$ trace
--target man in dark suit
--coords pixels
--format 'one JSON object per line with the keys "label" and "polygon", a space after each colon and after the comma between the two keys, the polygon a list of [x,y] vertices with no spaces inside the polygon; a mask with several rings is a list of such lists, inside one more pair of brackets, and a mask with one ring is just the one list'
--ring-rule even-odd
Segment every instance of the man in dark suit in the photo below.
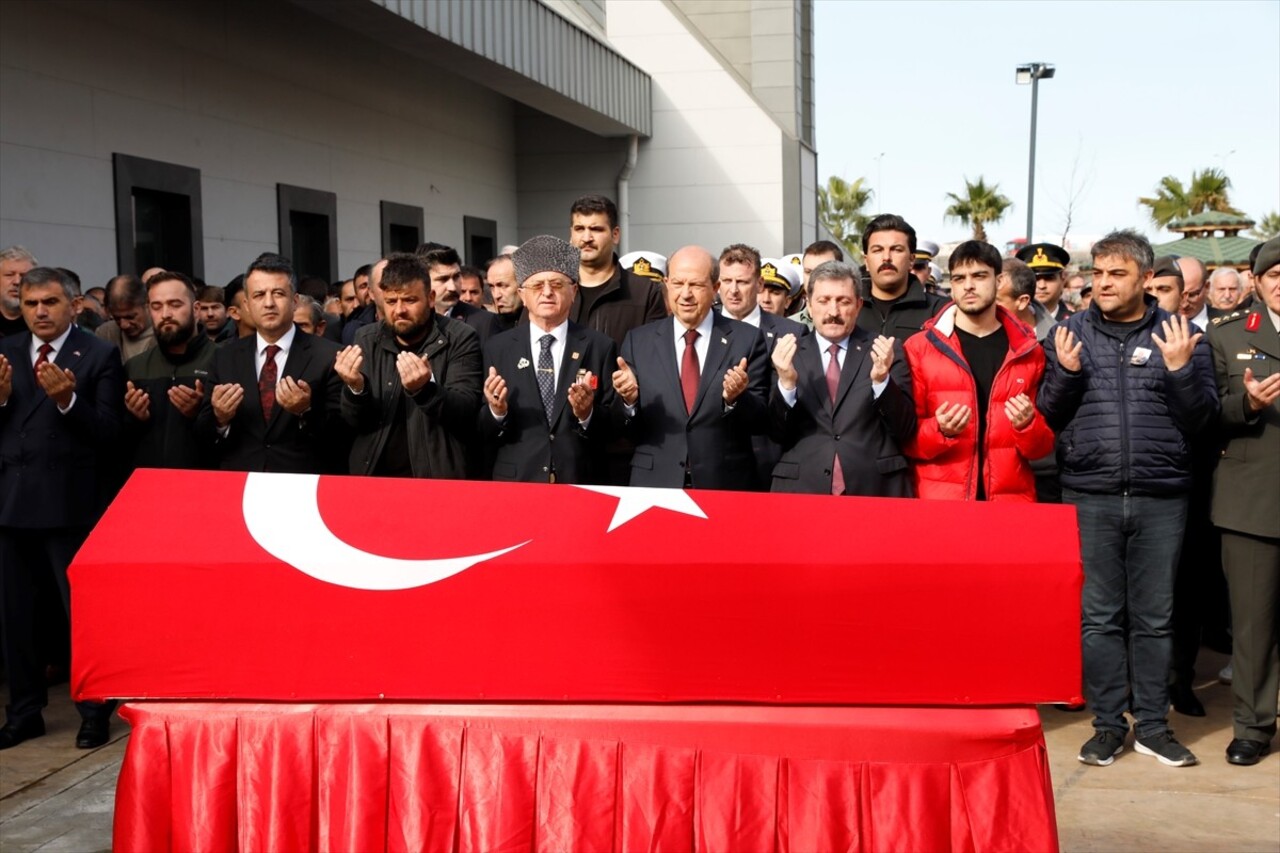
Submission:
{"label": "man in dark suit", "polygon": [[1256,298],[1250,310],[1241,310],[1212,321],[1209,337],[1221,407],[1219,423],[1223,445],[1213,481],[1212,520],[1222,531],[1222,559],[1229,589],[1233,635],[1234,731],[1225,755],[1229,764],[1256,765],[1269,751],[1277,730],[1277,692],[1280,682],[1280,498],[1280,237],[1264,243],[1254,262]]}
{"label": "man in dark suit", "polygon": [[429,284],[433,292],[436,313],[460,321],[471,327],[478,334],[481,346],[492,336],[503,330],[493,313],[461,301],[459,288],[462,268],[461,259],[453,248],[436,243],[423,243],[416,253],[428,270]]}
{"label": "man in dark suit", "polygon": [[[722,314],[760,329],[770,357],[778,340],[790,333],[798,338],[809,333],[808,327],[796,321],[762,310],[758,300],[763,290],[766,274],[771,281],[788,283],[775,263],[763,262],[757,249],[744,244],[733,244],[722,250],[719,259],[719,294]],[[752,437],[756,474],[755,488],[761,491],[768,491],[772,471],[780,457],[781,449],[767,434]],[[770,383],[776,378],[770,375]]]}
{"label": "man in dark suit", "polygon": [[815,326],[813,335],[798,339],[788,334],[774,348],[772,360],[778,377],[770,396],[771,433],[784,449],[773,473],[772,491],[779,492],[896,497],[912,497],[910,474],[902,446],[916,429],[916,417],[910,393],[910,374],[904,359],[896,355],[894,337],[874,336],[856,324],[862,305],[856,268],[843,262],[830,260],[813,270],[808,285],[808,303]]}
{"label": "man in dark suit", "polygon": [[325,339],[298,331],[293,320],[296,306],[294,273],[289,259],[268,253],[253,261],[246,274],[244,284],[246,307],[257,329],[255,334],[225,344],[215,355],[208,385],[213,389],[202,402],[196,429],[216,446],[220,467],[225,470],[303,473],[322,473],[342,470],[346,436],[339,415],[341,381],[334,369],[338,346]]}
{"label": "man in dark suit", "polygon": [[635,442],[630,481],[631,486],[749,490],[754,486],[755,472],[751,436],[764,430],[768,368],[764,341],[758,329],[711,311],[718,280],[718,262],[704,249],[694,246],[680,249],[669,258],[666,285],[674,316],[644,325],[626,334],[612,380],[618,396],[614,406],[616,420]]}
{"label": "man in dark suit", "polygon": [[610,375],[617,358],[616,344],[605,335],[567,320],[576,294],[580,250],[553,236],[538,236],[526,242],[513,255],[516,279],[529,322],[492,338],[484,347],[486,371],[485,403],[478,416],[479,431],[485,444],[494,449],[492,479],[533,482],[606,483],[604,439],[608,430],[613,391],[610,384],[599,387],[599,377]]}
{"label": "man in dark suit", "polygon": [[[80,294],[73,280],[59,270],[37,266],[24,274],[20,287],[20,307],[30,331],[0,339],[0,598],[3,616],[3,648],[10,690],[5,725],[0,730],[0,750],[45,733],[41,711],[48,701],[38,632],[39,592],[50,575],[55,579],[66,611],[71,607],[66,569],[110,498],[103,460],[109,457],[123,420],[124,377],[118,349],[72,325],[80,306]],[[107,742],[113,703],[77,703],[83,721],[75,743],[80,748],[94,748]]]}

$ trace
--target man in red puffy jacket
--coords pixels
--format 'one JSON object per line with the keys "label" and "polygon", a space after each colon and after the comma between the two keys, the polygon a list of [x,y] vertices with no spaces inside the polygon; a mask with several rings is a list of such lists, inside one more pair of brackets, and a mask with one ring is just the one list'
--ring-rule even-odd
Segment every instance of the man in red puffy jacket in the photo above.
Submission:
{"label": "man in red puffy jacket", "polygon": [[1053,433],[1035,407],[1035,397],[1046,362],[1033,330],[996,303],[997,279],[1003,266],[999,252],[986,242],[968,241],[958,246],[949,258],[953,303],[925,324],[922,330],[908,339],[904,349],[911,374],[919,429],[904,450],[914,461],[913,471],[918,497],[930,499],[1036,501],[1035,479],[1028,460],[1045,456],[1053,447]]}

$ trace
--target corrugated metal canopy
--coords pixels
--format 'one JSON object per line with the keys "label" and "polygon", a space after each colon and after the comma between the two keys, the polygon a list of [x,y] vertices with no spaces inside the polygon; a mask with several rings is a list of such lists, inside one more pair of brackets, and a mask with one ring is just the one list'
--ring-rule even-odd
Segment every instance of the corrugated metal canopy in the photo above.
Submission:
{"label": "corrugated metal canopy", "polygon": [[291,0],[295,5],[444,68],[530,106],[602,136],[651,135],[651,81],[648,75],[603,43],[536,0],[502,0],[498,2],[477,2],[473,0]]}

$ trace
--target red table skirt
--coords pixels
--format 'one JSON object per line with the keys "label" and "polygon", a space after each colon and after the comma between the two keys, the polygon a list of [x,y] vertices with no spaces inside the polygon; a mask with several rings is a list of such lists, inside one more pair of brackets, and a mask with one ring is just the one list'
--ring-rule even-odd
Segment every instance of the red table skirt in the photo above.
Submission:
{"label": "red table skirt", "polygon": [[866,850],[1057,850],[1051,782],[1043,736],[1035,709],[951,709],[842,707],[321,704],[317,705],[200,703],[129,703],[120,712],[134,726],[117,790],[114,841],[116,850],[562,851],[625,850],[773,851]]}

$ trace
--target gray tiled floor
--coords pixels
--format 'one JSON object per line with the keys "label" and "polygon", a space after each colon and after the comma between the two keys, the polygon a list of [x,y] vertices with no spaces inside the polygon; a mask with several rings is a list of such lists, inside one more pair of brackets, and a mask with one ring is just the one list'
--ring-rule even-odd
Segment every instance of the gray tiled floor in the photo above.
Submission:
{"label": "gray tiled floor", "polygon": [[[1075,759],[1079,746],[1092,734],[1088,714],[1041,709],[1054,784],[1061,845],[1064,851],[1280,851],[1280,755],[1273,754],[1252,769],[1228,766],[1222,755],[1230,736],[1230,690],[1211,677],[1227,661],[1223,656],[1204,652],[1199,668],[1205,675],[1196,690],[1210,713],[1205,719],[1170,716],[1179,739],[1199,755],[1201,766],[1171,769],[1127,749],[1110,768],[1085,767]],[[113,729],[114,742],[88,753],[72,746],[78,719],[63,687],[46,715],[49,734],[0,754],[0,848],[6,853],[29,851],[93,851],[110,849],[114,788],[127,740],[126,727],[117,719]]]}

